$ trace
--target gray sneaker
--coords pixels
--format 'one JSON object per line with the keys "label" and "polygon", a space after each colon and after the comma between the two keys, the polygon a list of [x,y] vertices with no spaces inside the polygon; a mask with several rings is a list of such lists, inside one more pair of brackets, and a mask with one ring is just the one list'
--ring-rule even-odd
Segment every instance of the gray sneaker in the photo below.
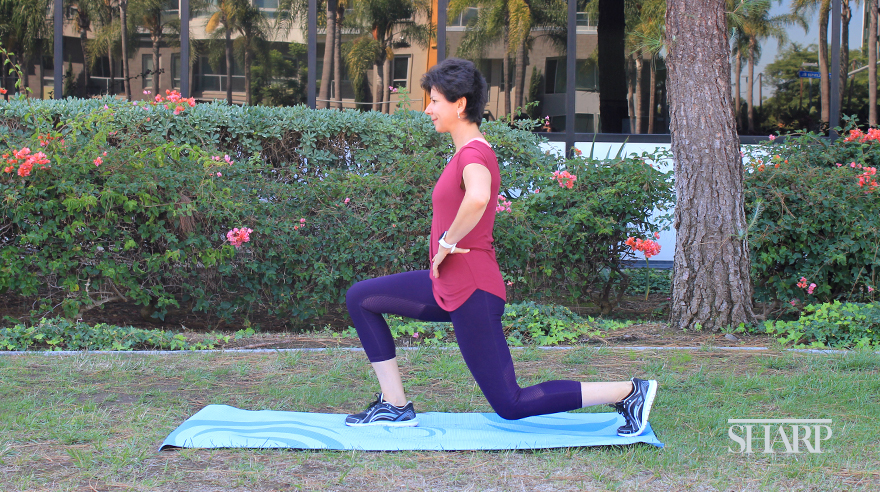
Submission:
{"label": "gray sneaker", "polygon": [[346,426],[373,426],[375,425],[386,426],[409,427],[418,425],[412,402],[408,402],[404,407],[398,407],[384,401],[382,393],[376,393],[377,400],[372,403],[362,412],[347,416],[345,422]]}
{"label": "gray sneaker", "polygon": [[625,424],[618,428],[617,435],[626,437],[637,436],[646,430],[650,410],[654,400],[658,386],[656,380],[644,380],[636,378],[631,379],[634,389],[632,393],[621,401],[614,404],[613,407],[625,418]]}

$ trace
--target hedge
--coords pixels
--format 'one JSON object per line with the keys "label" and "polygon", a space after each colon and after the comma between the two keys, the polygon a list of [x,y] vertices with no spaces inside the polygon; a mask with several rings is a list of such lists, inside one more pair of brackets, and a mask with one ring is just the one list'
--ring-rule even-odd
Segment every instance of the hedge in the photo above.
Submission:
{"label": "hedge", "polygon": [[[341,307],[347,287],[364,278],[427,267],[431,188],[453,150],[449,136],[437,134],[425,114],[402,109],[391,115],[372,112],[229,106],[223,103],[189,105],[172,96],[150,104],[103,100],[15,101],[0,104],[0,149],[13,163],[0,176],[0,291],[35,299],[34,316],[75,316],[109,302],[130,301],[143,306],[146,313],[160,319],[172,308],[212,313],[230,321],[246,319],[252,311],[262,311],[300,325]],[[481,127],[502,163],[502,194],[511,204],[510,211],[498,212],[496,246],[511,298],[533,298],[542,294],[570,299],[588,297],[608,311],[626,287],[626,260],[633,258],[623,243],[629,236],[646,237],[667,224],[650,219],[652,210],[672,207],[672,177],[651,167],[658,155],[598,160],[583,156],[561,157],[540,150],[541,138],[529,131],[534,122],[524,121],[514,128],[500,122],[485,122]],[[25,148],[45,153],[46,165],[37,159],[29,175],[19,176]],[[235,247],[226,236],[234,228],[251,228],[250,241]],[[561,169],[578,176],[574,188],[562,187],[552,175]]]}

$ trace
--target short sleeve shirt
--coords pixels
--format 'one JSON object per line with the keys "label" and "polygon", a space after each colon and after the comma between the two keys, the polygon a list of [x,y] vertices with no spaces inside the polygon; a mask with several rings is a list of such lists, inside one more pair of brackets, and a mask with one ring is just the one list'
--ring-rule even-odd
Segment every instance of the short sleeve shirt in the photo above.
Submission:
{"label": "short sleeve shirt", "polygon": [[478,164],[486,167],[491,173],[491,198],[479,222],[465,237],[458,241],[457,247],[469,249],[469,253],[447,255],[439,267],[439,279],[431,274],[433,294],[440,307],[447,311],[452,311],[458,308],[478,289],[491,293],[506,301],[506,292],[493,244],[493,230],[496,212],[497,200],[501,182],[499,166],[495,153],[483,139],[474,139],[464,145],[445,167],[432,192],[432,205],[433,213],[431,230],[429,264],[439,249],[438,241],[441,236],[452,224],[466,194],[462,188],[464,168],[470,164]]}

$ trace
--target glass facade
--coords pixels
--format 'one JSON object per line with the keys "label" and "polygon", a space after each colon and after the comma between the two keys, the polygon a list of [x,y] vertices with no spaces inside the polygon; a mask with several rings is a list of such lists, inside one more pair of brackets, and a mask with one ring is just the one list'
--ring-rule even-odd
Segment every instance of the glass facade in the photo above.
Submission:
{"label": "glass facade", "polygon": [[[474,0],[470,2],[385,0],[379,9],[371,2],[244,0],[251,14],[247,21],[225,18],[224,7],[243,0],[212,0],[196,11],[191,0],[171,0],[157,12],[129,12],[128,73],[134,100],[153,87],[153,48],[160,51],[159,89],[178,88],[203,101],[227,98],[227,50],[232,58],[232,103],[280,105],[310,103],[318,107],[394,111],[404,88],[416,110],[427,100],[417,81],[439,59],[454,56],[473,59],[488,81],[486,119],[530,117],[547,121],[540,129],[552,140],[591,140],[583,134],[601,133],[599,140],[618,141],[639,134],[644,142],[669,139],[664,39],[665,0],[536,0],[520,5],[498,0]],[[765,136],[778,130],[827,129],[837,114],[855,115],[864,123],[868,114],[867,28],[865,4],[841,0],[840,12],[829,12],[826,2],[781,1],[751,6],[731,32],[730,71],[736,119],[741,135]],[[44,86],[44,94],[88,97],[103,94],[123,94],[126,75],[120,40],[106,34],[122,14],[113,2],[108,9],[82,13],[73,7],[62,12],[61,32],[63,61],[32,56],[28,73],[29,88]],[[843,35],[838,42],[830,38],[836,21]],[[188,36],[179,36],[185,12],[188,16]],[[821,75],[837,77],[835,84],[822,84]],[[10,88],[15,82],[8,74],[0,83]],[[56,77],[62,80],[62,94],[54,92]],[[839,67],[832,67],[832,54],[840,57]],[[310,34],[315,38],[313,53],[308,50]],[[183,37],[192,49],[182,54]],[[42,33],[48,44],[52,33]]]}

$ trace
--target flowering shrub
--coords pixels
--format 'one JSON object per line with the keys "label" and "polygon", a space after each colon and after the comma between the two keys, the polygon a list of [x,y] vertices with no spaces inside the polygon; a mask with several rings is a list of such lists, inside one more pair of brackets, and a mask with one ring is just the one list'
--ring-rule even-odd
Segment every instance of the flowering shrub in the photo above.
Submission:
{"label": "flowering shrub", "polygon": [[[427,267],[430,202],[426,197],[454,149],[448,136],[437,134],[425,114],[401,110],[392,115],[367,112],[229,106],[221,103],[189,105],[175,116],[173,102],[129,104],[108,98],[101,100],[67,100],[0,103],[0,153],[40,147],[49,162],[43,171],[36,162],[29,177],[0,172],[0,290],[34,299],[34,316],[64,314],[71,317],[114,301],[141,305],[145,314],[160,318],[174,310],[209,312],[229,320],[239,320],[255,310],[302,325],[335,310],[342,311],[345,290],[360,279]],[[654,208],[668,206],[672,194],[669,179],[638,160],[622,159],[606,162],[558,158],[543,152],[534,133],[499,122],[486,122],[481,126],[501,161],[504,212],[497,215],[496,242],[502,269],[518,281],[510,287],[512,297],[533,296],[538,292],[556,296],[608,298],[607,292],[625,280],[625,274],[608,277],[607,271],[622,271],[625,238],[658,228],[647,220]],[[578,176],[570,187],[550,186],[559,182],[551,174],[560,168]]]}
{"label": "flowering shrub", "polygon": [[756,299],[765,303],[767,315],[778,315],[788,310],[799,311],[806,305],[817,302],[870,300],[880,277],[880,227],[876,218],[880,215],[880,195],[872,192],[877,184],[872,184],[880,158],[880,132],[871,130],[866,134],[853,130],[844,138],[831,142],[812,134],[792,135],[756,149],[748,156],[745,177],[746,212],[750,222],[747,234],[751,250],[752,276]]}
{"label": "flowering shrub", "polygon": [[766,321],[764,327],[769,334],[778,336],[778,341],[784,344],[790,344],[797,348],[864,348],[880,346],[880,302],[867,303],[841,302],[836,300],[832,302],[806,306],[798,320],[789,321]]}

